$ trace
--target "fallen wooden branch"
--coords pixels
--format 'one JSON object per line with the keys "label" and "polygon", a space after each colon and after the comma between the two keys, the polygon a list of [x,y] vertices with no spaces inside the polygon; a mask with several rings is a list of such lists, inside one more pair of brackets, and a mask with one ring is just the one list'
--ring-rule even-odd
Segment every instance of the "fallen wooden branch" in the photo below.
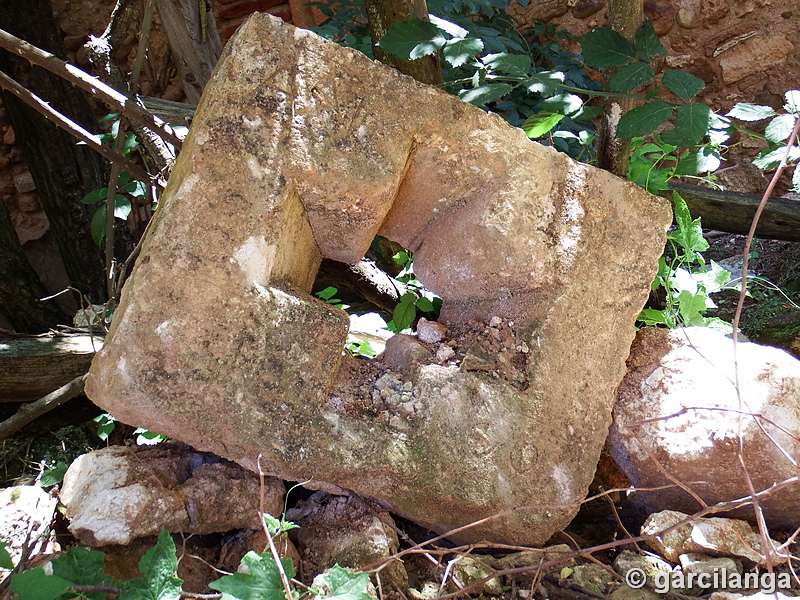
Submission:
{"label": "fallen wooden branch", "polygon": [[0,423],[0,440],[10,437],[29,423],[50,411],[83,393],[85,380],[88,376],[88,373],[76,378],[53,392],[34,402],[23,406],[11,417]]}
{"label": "fallen wooden branch", "polygon": [[[692,217],[701,217],[704,230],[714,229],[730,233],[746,235],[749,231],[756,209],[761,199],[760,195],[744,194],[727,191],[722,191],[685,184],[670,184],[670,188],[680,194],[686,202]],[[800,241],[800,202],[784,198],[772,197],[766,205],[760,219],[755,235],[759,238],[792,241]]]}

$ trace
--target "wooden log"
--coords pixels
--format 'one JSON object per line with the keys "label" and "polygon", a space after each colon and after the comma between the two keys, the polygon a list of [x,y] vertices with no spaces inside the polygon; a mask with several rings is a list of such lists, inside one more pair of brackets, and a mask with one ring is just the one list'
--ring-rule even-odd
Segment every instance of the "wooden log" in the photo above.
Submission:
{"label": "wooden log", "polygon": [[89,373],[85,373],[44,397],[29,404],[23,405],[16,414],[0,423],[0,440],[8,438],[41,416],[74,398],[83,394],[85,381]]}
{"label": "wooden log", "polygon": [[102,338],[88,334],[66,337],[29,337],[0,341],[0,402],[18,402],[35,400],[55,390],[87,372],[95,352],[102,347]]}
{"label": "wooden log", "polygon": [[[670,188],[680,194],[686,202],[692,217],[701,217],[702,226],[706,230],[713,229],[731,233],[747,234],[757,207],[762,196],[723,191],[683,184],[671,184]],[[771,197],[768,202],[761,216],[756,234],[757,238],[793,241],[800,241],[800,202],[784,198]]]}

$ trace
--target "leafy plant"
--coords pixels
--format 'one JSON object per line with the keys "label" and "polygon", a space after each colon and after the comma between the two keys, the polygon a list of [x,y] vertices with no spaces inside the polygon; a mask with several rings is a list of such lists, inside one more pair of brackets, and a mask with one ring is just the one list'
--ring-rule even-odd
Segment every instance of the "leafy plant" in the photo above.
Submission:
{"label": "leafy plant", "polygon": [[[61,597],[81,597],[87,600],[104,600],[110,595],[121,600],[177,600],[182,594],[182,580],[176,576],[178,563],[175,545],[169,533],[163,527],[154,547],[148,550],[138,564],[141,576],[128,581],[117,581],[103,573],[105,553],[83,547],[70,547],[64,555],[55,558],[47,565],[11,575],[10,588],[22,600],[54,600]],[[280,569],[268,551],[260,554],[250,551],[241,561],[248,571],[225,575],[208,585],[220,592],[226,600],[287,600]],[[363,572],[357,573],[336,565],[317,578],[314,585],[306,593],[292,590],[292,600],[310,599],[314,597],[341,600],[369,600],[369,575]],[[0,543],[0,567],[13,569],[13,562],[5,547],[6,543]],[[293,523],[275,519],[275,533],[297,527]],[[294,577],[292,560],[281,559],[281,568],[288,577]]]}
{"label": "leafy plant", "polygon": [[399,333],[411,326],[417,316],[418,311],[434,318],[438,315],[442,304],[442,300],[424,288],[413,272],[413,256],[409,250],[402,250],[391,256],[394,263],[402,269],[393,279],[403,285],[407,291],[401,295],[398,303],[394,309],[392,320],[387,324],[387,328],[394,333]]}
{"label": "leafy plant", "polygon": [[709,309],[717,307],[710,296],[724,288],[731,278],[731,273],[713,261],[707,266],[701,253],[710,247],[703,236],[700,218],[692,220],[685,202],[678,193],[673,193],[676,228],[667,235],[669,263],[665,257],[660,257],[658,272],[650,289],[662,288],[666,296],[663,309],[644,308],[637,319],[645,325],[671,327],[705,325],[714,325],[724,328],[731,329],[729,325],[716,318],[705,317],[704,313]]}

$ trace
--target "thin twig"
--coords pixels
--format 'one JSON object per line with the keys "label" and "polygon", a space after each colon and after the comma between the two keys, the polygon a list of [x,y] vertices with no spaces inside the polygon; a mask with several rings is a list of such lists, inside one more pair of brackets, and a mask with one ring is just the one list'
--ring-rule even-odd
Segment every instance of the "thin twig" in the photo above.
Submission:
{"label": "thin twig", "polygon": [[83,393],[85,381],[89,374],[78,377],[51,393],[21,408],[12,416],[0,423],[0,440],[7,438],[12,435],[37,418]]}
{"label": "thin twig", "polygon": [[[746,404],[741,391],[738,362],[738,331],[747,291],[747,280],[749,256],[759,219],[780,176],[787,164],[791,149],[794,144],[800,129],[800,118],[795,118],[794,127],[787,141],[786,149],[776,170],[757,208],[744,246],[743,253],[740,293],[733,321],[733,357],[735,381],[735,388],[739,404],[739,409],[741,412]],[[748,491],[753,499],[753,505],[762,545],[762,551],[765,552],[766,566],[769,573],[773,573],[772,554],[775,549],[770,542],[762,508],[755,493],[755,488],[745,462],[744,451],[743,417],[738,418],[738,435],[737,454]]]}

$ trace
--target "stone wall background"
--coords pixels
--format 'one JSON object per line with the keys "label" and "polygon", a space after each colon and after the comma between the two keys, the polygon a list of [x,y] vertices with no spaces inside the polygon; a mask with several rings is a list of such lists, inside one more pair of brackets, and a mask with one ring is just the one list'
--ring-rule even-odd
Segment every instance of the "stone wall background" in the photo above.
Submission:
{"label": "stone wall background", "polygon": [[[781,108],[784,91],[800,87],[800,54],[798,50],[800,11],[795,0],[645,0],[645,9],[669,54],[655,62],[657,72],[672,68],[686,70],[706,81],[707,87],[699,97],[715,110],[725,112],[736,102],[755,102]],[[27,166],[15,144],[15,135],[0,103],[0,195],[8,207],[22,244],[51,292],[62,290],[66,282],[55,247],[48,235],[48,225]],[[102,34],[114,4],[114,0],[53,0],[53,6],[70,61],[88,70],[89,65],[82,47],[88,36]],[[577,35],[607,23],[607,0],[530,0],[527,11],[514,4],[512,12],[518,17],[521,30],[529,27],[534,19],[549,21]],[[227,40],[246,17],[254,11],[267,11],[299,26],[310,26],[320,21],[321,14],[299,0],[210,0],[223,40]],[[184,95],[176,77],[170,77],[164,90],[155,89],[145,70],[141,92],[183,102]],[[156,19],[151,45],[155,65],[160,65],[166,52],[166,42]],[[753,156],[760,148],[757,143],[746,141],[731,152],[729,166]],[[116,59],[124,64],[131,60],[136,50],[136,36],[132,31]],[[109,112],[104,106],[97,106],[98,116]],[[572,50],[580,50],[576,42]]]}

